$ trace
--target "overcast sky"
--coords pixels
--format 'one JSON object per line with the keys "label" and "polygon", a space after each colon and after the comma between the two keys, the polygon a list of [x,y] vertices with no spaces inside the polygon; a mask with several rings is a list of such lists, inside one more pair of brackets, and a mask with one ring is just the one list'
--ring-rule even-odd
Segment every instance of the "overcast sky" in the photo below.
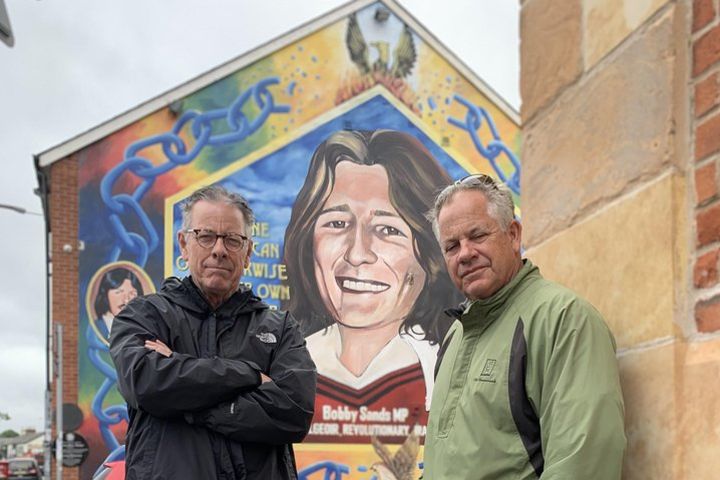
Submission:
{"label": "overcast sky", "polygon": [[[283,34],[346,2],[339,0],[114,0],[5,0],[16,43],[12,49],[0,43],[0,195],[0,204],[13,204],[35,212],[41,212],[40,200],[32,192],[37,185],[32,156],[56,145],[253,48]],[[44,225],[42,217],[0,209],[0,336],[0,410],[13,418],[0,422],[0,429],[42,428],[45,373],[45,278]],[[515,108],[519,109],[518,0],[403,0],[399,3]]]}

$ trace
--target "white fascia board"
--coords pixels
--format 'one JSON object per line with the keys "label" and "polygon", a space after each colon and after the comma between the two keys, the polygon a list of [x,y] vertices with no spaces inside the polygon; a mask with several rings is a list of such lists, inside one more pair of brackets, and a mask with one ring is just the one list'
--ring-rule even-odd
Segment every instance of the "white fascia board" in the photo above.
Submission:
{"label": "white fascia board", "polygon": [[[38,168],[44,168],[129,125],[213,83],[230,75],[246,66],[275,52],[369,5],[378,2],[377,0],[353,0],[313,20],[309,21],[286,34],[270,40],[249,52],[241,55],[175,88],[145,102],[93,128],[36,155]],[[519,126],[520,120],[518,113],[499,95],[448,49],[417,20],[399,4],[393,0],[379,0],[383,4],[408,25],[425,41],[442,55],[510,118]]]}
{"label": "white fascia board", "polygon": [[378,0],[354,0],[300,26],[286,34],[270,40],[256,48],[207,72],[202,74],[187,82],[141,104],[99,125],[37,155],[39,168],[43,168],[74,153],[99,140],[195,92],[292,43],[328,25],[333,23],[355,11],[373,3]]}

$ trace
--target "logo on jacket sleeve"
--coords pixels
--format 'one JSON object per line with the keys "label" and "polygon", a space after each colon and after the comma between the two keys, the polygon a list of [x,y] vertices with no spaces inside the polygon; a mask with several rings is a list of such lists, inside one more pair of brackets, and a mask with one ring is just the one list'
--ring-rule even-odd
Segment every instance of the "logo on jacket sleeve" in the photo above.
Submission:
{"label": "logo on jacket sleeve", "polygon": [[268,344],[276,344],[277,340],[276,336],[272,333],[268,332],[263,332],[256,335],[256,337],[262,342]]}

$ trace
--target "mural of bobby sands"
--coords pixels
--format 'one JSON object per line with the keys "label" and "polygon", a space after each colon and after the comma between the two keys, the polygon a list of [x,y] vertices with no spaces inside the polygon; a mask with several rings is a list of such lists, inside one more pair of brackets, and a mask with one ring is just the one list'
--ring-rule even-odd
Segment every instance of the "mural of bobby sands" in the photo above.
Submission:
{"label": "mural of bobby sands", "polygon": [[308,348],[318,368],[318,387],[313,424],[306,442],[331,443],[370,443],[372,435],[387,443],[402,443],[413,431],[423,437],[433,385],[433,373],[438,346],[450,323],[443,310],[463,300],[455,292],[444,266],[444,261],[425,214],[430,208],[436,192],[452,180],[419,140],[401,131],[379,130],[375,131],[338,131],[315,149],[305,181],[294,204],[285,237],[285,254],[291,298],[287,307],[304,327]]}

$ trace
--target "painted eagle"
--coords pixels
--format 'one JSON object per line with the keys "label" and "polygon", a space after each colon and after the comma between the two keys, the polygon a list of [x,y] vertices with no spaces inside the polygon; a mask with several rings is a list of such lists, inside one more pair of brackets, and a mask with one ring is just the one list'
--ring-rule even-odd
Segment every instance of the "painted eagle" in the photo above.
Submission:
{"label": "painted eagle", "polygon": [[371,436],[371,442],[374,449],[381,461],[372,465],[371,468],[377,475],[379,480],[412,480],[419,451],[419,436],[413,431],[406,439],[401,447],[392,455],[387,447],[375,436]]}
{"label": "painted eagle", "polygon": [[390,46],[388,42],[382,41],[369,42],[369,46],[376,49],[378,53],[378,58],[371,66],[369,60],[369,48],[361,30],[355,12],[349,16],[346,38],[347,47],[352,61],[356,64],[363,75],[373,72],[379,72],[397,78],[404,78],[409,74],[413,67],[417,57],[412,32],[406,23],[393,51],[393,63],[390,67]]}

